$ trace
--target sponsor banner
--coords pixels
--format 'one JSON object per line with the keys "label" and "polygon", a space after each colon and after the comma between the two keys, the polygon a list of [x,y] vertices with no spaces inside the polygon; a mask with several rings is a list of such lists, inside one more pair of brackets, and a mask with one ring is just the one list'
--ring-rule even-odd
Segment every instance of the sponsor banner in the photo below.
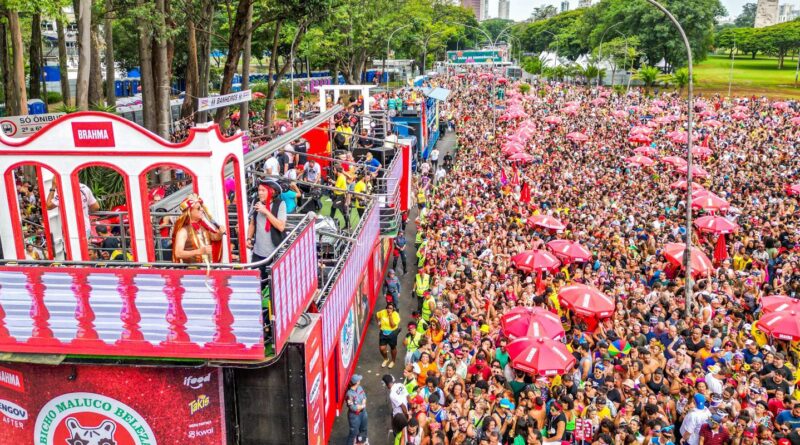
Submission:
{"label": "sponsor banner", "polygon": [[298,319],[311,302],[318,285],[316,237],[313,220],[301,233],[290,246],[275,262],[271,268],[271,293],[273,301],[273,324],[275,335],[275,350],[280,351],[291,333]]}
{"label": "sponsor banner", "polygon": [[364,273],[368,269],[371,258],[372,250],[379,236],[379,206],[373,206],[368,214],[364,216],[366,220],[363,228],[352,247],[345,264],[327,296],[322,308],[323,324],[323,348],[326,362],[333,352],[335,344],[342,337],[342,327],[352,307],[353,298]]}
{"label": "sponsor banner", "polygon": [[44,114],[20,116],[9,116],[0,118],[0,127],[5,135],[14,138],[20,138],[29,136],[35,133],[48,124],[54,121],[66,113],[50,113]]}
{"label": "sponsor banner", "polygon": [[251,90],[250,89],[220,96],[212,96],[203,98],[199,98],[198,111],[203,111],[227,106],[252,100]]}
{"label": "sponsor banner", "polygon": [[504,52],[501,50],[465,50],[461,51],[448,51],[447,56],[448,62],[454,64],[485,63],[495,63],[502,62]]}
{"label": "sponsor banner", "polygon": [[323,378],[324,363],[322,357],[321,340],[321,332],[322,324],[320,319],[316,316],[311,332],[306,340],[305,355],[306,397],[306,403],[308,438],[308,445],[321,445],[325,443],[324,387]]}
{"label": "sponsor banner", "polygon": [[226,439],[221,368],[215,368],[125,367],[109,366],[6,364],[15,372],[23,376],[27,383],[26,391],[22,392],[0,387],[0,420],[4,443],[47,445],[84,444],[135,445],[182,444],[226,444]]}
{"label": "sponsor banner", "polygon": [[72,131],[75,147],[87,148],[102,147],[115,147],[115,140],[112,122],[71,122]]}
{"label": "sponsor banner", "polygon": [[0,367],[0,387],[4,387],[13,390],[21,392],[25,391],[24,381],[23,377],[21,373],[11,369],[1,366]]}

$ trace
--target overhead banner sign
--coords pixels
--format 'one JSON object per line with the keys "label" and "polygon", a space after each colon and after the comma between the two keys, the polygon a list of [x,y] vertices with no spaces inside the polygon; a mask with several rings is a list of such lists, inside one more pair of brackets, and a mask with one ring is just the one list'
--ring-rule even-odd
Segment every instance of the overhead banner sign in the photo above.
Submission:
{"label": "overhead banner sign", "polygon": [[202,98],[199,98],[198,111],[202,111],[224,107],[235,104],[250,101],[252,98],[251,90],[246,90],[229,94],[220,96],[214,96]]}
{"label": "overhead banner sign", "polygon": [[35,133],[48,124],[54,121],[66,113],[50,113],[44,114],[20,116],[9,116],[0,118],[0,126],[5,135],[14,138],[20,138],[29,136]]}
{"label": "overhead banner sign", "polygon": [[449,63],[456,64],[486,63],[491,62],[497,63],[503,61],[503,56],[504,52],[501,50],[465,50],[461,51],[447,51],[447,58]]}
{"label": "overhead banner sign", "polygon": [[202,367],[198,368],[69,365],[55,366],[10,363],[0,365],[0,371],[14,376],[13,386],[0,387],[0,442],[6,444],[66,445],[70,444],[109,445],[164,445],[168,444],[223,445],[227,443],[227,438],[221,368]]}

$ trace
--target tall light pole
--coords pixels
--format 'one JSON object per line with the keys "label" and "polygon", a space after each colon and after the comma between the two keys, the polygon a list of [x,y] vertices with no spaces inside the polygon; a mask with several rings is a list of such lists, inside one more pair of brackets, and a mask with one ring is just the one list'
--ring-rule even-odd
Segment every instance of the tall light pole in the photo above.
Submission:
{"label": "tall light pole", "polygon": [[391,39],[396,32],[413,25],[413,23],[408,23],[408,24],[401,26],[397,28],[391,32],[387,41],[387,47],[386,56],[383,63],[383,75],[386,75],[386,88],[388,93],[389,86],[388,85],[389,81],[389,77],[386,71],[387,61],[389,56]]}
{"label": "tall light pole", "polygon": [[560,43],[557,35],[551,32],[546,30],[542,30],[541,33],[546,33],[552,36],[556,44],[556,49],[554,61],[556,67],[559,65],[559,47]]}
{"label": "tall light pole", "polygon": [[606,35],[608,31],[623,23],[620,21],[608,27],[604,32],[601,37],[599,45],[598,54],[598,71],[597,86],[600,87],[601,77],[601,70],[599,65],[602,60],[602,45]]}
{"label": "tall light pole", "polygon": [[665,14],[672,22],[680,34],[687,52],[688,72],[689,81],[688,85],[687,128],[688,132],[687,145],[687,181],[686,218],[686,248],[683,259],[686,277],[684,290],[685,294],[685,318],[691,315],[692,294],[693,290],[691,274],[692,270],[691,263],[692,229],[692,187],[693,173],[692,150],[693,136],[692,132],[693,122],[693,69],[692,52],[690,44],[685,32],[679,22],[674,15],[656,0],[646,0]]}
{"label": "tall light pole", "polygon": [[445,32],[446,32],[446,30],[442,30],[428,35],[425,39],[424,41],[423,52],[423,59],[422,70],[421,75],[424,76],[426,71],[426,64],[427,52],[428,44],[431,38],[437,35],[439,35]]}
{"label": "tall light pole", "polygon": [[[734,44],[732,52],[731,64],[730,67],[729,80],[728,97],[731,97],[733,74],[735,59],[737,49],[737,45],[736,40],[734,34]],[[800,57],[798,57],[798,62],[800,65]],[[797,83],[797,74],[796,79],[795,83]]]}
{"label": "tall light pole", "polygon": [[[618,30],[614,31],[624,38],[625,44],[625,56],[623,60],[623,69],[625,69],[627,76],[627,62],[629,55],[628,36]],[[612,74],[612,80],[611,78],[612,85],[613,87],[614,81],[614,77]]]}

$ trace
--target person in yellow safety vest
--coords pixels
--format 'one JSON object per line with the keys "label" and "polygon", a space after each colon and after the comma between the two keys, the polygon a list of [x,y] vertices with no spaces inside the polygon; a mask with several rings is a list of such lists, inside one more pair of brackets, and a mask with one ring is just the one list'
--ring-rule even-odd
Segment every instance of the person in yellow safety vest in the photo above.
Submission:
{"label": "person in yellow safety vest", "polygon": [[418,230],[416,234],[415,241],[415,248],[418,248],[426,238],[425,232],[422,230]]}
{"label": "person in yellow safety vest", "polygon": [[418,261],[418,268],[424,267],[426,258],[428,240],[424,240],[420,246],[417,249],[416,253]]}
{"label": "person in yellow safety vest", "polygon": [[418,309],[422,309],[422,304],[424,300],[425,294],[430,288],[430,276],[425,268],[421,268],[415,277],[414,293],[415,292],[418,302]]}
{"label": "person in yellow safety vest", "polygon": [[435,299],[429,290],[424,293],[422,306],[421,309],[421,319],[427,324],[429,323],[432,316],[436,308],[437,304]]}

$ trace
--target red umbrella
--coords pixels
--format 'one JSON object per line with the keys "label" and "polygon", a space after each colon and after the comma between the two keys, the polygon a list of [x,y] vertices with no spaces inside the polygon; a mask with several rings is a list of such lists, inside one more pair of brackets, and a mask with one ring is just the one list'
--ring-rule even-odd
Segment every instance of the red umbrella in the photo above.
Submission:
{"label": "red umbrella", "polygon": [[500,320],[503,331],[505,335],[512,339],[529,336],[534,338],[543,337],[550,338],[554,340],[558,340],[564,337],[565,333],[559,317],[546,309],[517,306],[502,315]]}
{"label": "red umbrella", "polygon": [[694,146],[692,149],[692,154],[701,158],[706,158],[712,154],[713,152],[710,148],[706,147],[698,146]]}
{"label": "red umbrella", "polygon": [[724,124],[718,120],[714,119],[710,119],[703,122],[702,125],[707,126],[705,127],[716,128],[720,127]]}
{"label": "red umbrella", "polygon": [[782,340],[795,341],[800,340],[800,311],[792,309],[791,310],[779,312],[773,312],[763,315],[757,323],[757,327],[767,334],[772,336],[777,339]]}
{"label": "red umbrella", "polygon": [[701,209],[711,212],[726,211],[730,208],[730,204],[725,200],[710,192],[706,192],[708,193],[698,199],[692,198],[692,208]]}
{"label": "red umbrella", "polygon": [[649,146],[644,145],[639,147],[638,147],[633,150],[635,154],[646,156],[652,156],[656,154],[656,150],[653,148]]}
{"label": "red umbrella", "polygon": [[[709,178],[709,173],[704,169],[701,166],[693,165],[692,170],[693,176],[700,178]],[[687,173],[688,165],[682,165],[677,168],[677,171],[681,173]]]}
{"label": "red umbrella", "polygon": [[589,137],[583,133],[579,132],[573,132],[568,134],[567,134],[566,138],[574,142],[584,142],[588,141]]}
{"label": "red umbrella", "polygon": [[513,154],[508,157],[508,160],[518,162],[524,162],[522,163],[532,162],[535,158],[531,155],[526,153],[522,153],[518,152]]}
{"label": "red umbrella", "polygon": [[625,161],[631,164],[634,164],[642,166],[652,166],[655,161],[647,156],[634,156],[632,157],[625,158]]}
{"label": "red umbrella", "polygon": [[536,286],[537,290],[541,290],[542,278],[543,271],[549,271],[557,269],[560,265],[559,261],[554,255],[547,251],[541,250],[528,250],[520,253],[512,257],[512,261],[516,268],[525,272],[536,272]]}
{"label": "red umbrella", "polygon": [[800,125],[800,116],[796,117],[795,117],[790,120],[791,124],[795,126]]}
{"label": "red umbrella", "polygon": [[744,113],[740,112],[736,112],[731,115],[732,119],[739,121],[740,121],[744,120],[748,118],[748,115]]}
{"label": "red umbrella", "polygon": [[638,133],[631,136],[630,136],[628,140],[633,143],[644,144],[646,144],[652,142],[652,139],[648,136],[642,133]]}
{"label": "red umbrella", "polygon": [[783,110],[788,108],[789,106],[787,102],[785,102],[779,101],[781,102],[776,102],[772,104],[772,107],[777,110]]}
{"label": "red umbrella", "polygon": [[536,338],[523,337],[510,341],[506,347],[512,367],[525,372],[543,376],[551,376],[564,374],[575,365],[576,360],[563,343],[544,337]]}
{"label": "red umbrella", "polygon": [[547,123],[553,125],[558,125],[562,123],[562,118],[558,116],[552,115],[547,117],[543,120]]}
{"label": "red umbrella", "polygon": [[[685,190],[689,187],[687,181],[683,180],[679,180],[671,184],[670,183],[670,188],[677,189]],[[703,190],[705,190],[703,186],[695,182],[692,182],[692,188],[693,192]]]}
{"label": "red umbrella", "polygon": [[622,110],[616,110],[612,112],[612,114],[613,116],[620,119],[623,119],[629,116],[629,115],[626,111]]}
{"label": "red umbrella", "polygon": [[661,162],[677,167],[686,166],[688,162],[684,159],[680,157],[674,156],[668,156],[661,159]]}
{"label": "red umbrella", "polygon": [[788,310],[794,310],[800,313],[800,300],[784,295],[772,295],[761,298],[760,305],[764,313],[779,312],[785,312]]}
{"label": "red umbrella", "polygon": [[[696,247],[692,247],[691,254],[692,275],[705,275],[710,273],[713,268],[713,264],[706,254]],[[663,253],[667,260],[678,266],[683,266],[683,256],[687,246],[683,243],[668,243],[664,248]]]}
{"label": "red umbrella", "polygon": [[611,316],[615,309],[615,304],[613,299],[605,295],[601,291],[594,287],[582,284],[574,284],[561,288],[558,294],[559,301],[566,307],[578,315],[596,318],[606,318]]}
{"label": "red umbrella", "polygon": [[566,229],[566,226],[562,222],[557,219],[547,215],[534,215],[527,220],[527,224],[532,227],[535,226],[540,226],[549,229],[558,231]]}
{"label": "red umbrella", "polygon": [[607,100],[603,98],[596,98],[590,102],[591,105],[596,106],[601,106],[606,104],[607,102]]}
{"label": "red umbrella", "polygon": [[574,262],[586,262],[592,260],[592,253],[585,247],[575,241],[563,240],[552,240],[545,245],[553,251],[553,253],[565,263]]}
{"label": "red umbrella", "polygon": [[575,115],[578,113],[579,109],[578,107],[567,107],[562,109],[559,111],[565,114],[574,115]]}
{"label": "red umbrella", "polygon": [[503,85],[508,83],[508,79],[504,78],[505,77],[501,77],[497,79],[497,83]]}
{"label": "red umbrella", "polygon": [[261,99],[266,98],[266,95],[264,93],[260,92],[254,92],[251,96],[255,99]]}
{"label": "red umbrella", "polygon": [[711,215],[698,218],[694,221],[694,225],[702,232],[718,234],[728,234],[736,232],[740,227],[736,224],[723,217]]}
{"label": "red umbrella", "polygon": [[800,182],[799,184],[795,184],[788,187],[787,188],[787,194],[792,195],[800,195]]}
{"label": "red umbrella", "polygon": [[688,134],[683,131],[674,131],[667,134],[667,138],[672,142],[678,144],[684,144],[688,142]]}
{"label": "red umbrella", "polygon": [[712,233],[718,235],[717,243],[716,243],[713,255],[714,261],[718,264],[728,258],[725,235],[736,232],[739,226],[723,217],[711,215],[696,219],[694,223],[700,232]]}

